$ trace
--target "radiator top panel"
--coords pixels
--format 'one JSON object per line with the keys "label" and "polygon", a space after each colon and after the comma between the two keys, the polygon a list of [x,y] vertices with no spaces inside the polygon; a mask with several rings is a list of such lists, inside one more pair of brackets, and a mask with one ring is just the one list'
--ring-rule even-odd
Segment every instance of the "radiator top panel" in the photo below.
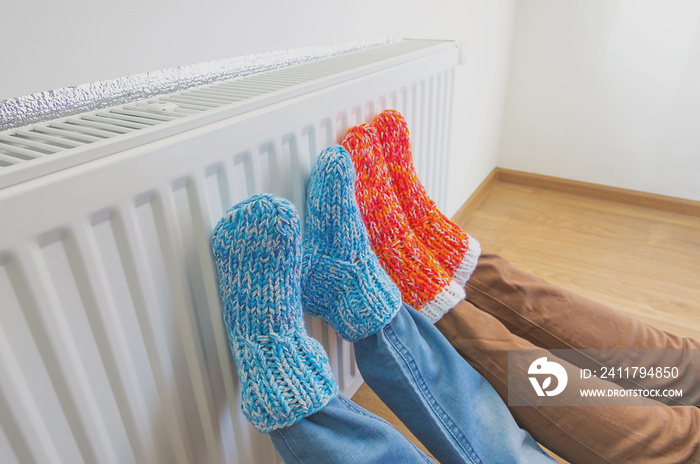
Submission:
{"label": "radiator top panel", "polygon": [[0,189],[15,184],[184,131],[334,85],[405,62],[417,59],[428,53],[434,53],[436,48],[455,48],[455,43],[451,41],[423,40],[403,40],[398,42],[275,70],[203,86],[146,100],[58,119],[0,132]]}

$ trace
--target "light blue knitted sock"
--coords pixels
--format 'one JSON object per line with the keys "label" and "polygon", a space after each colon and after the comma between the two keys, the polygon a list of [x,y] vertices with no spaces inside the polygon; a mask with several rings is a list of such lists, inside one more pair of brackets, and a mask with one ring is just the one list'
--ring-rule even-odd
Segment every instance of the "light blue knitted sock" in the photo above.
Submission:
{"label": "light blue knitted sock", "polygon": [[371,248],[365,227],[356,202],[354,186],[355,175],[351,157],[343,147],[336,145],[326,149],[318,157],[308,185],[306,222],[302,271],[302,300],[304,309],[311,314],[324,318],[340,336],[349,341],[357,341],[376,332],[393,318],[401,304],[401,293],[383,269]]}
{"label": "light blue knitted sock", "polygon": [[242,390],[242,410],[256,428],[264,433],[293,424],[324,407],[337,393],[338,388],[329,365],[327,356],[320,343],[308,336],[305,329],[300,299],[301,246],[300,219],[291,202],[270,195],[264,194],[255,196],[231,208],[217,225],[213,233],[212,246],[217,268],[225,323]]}

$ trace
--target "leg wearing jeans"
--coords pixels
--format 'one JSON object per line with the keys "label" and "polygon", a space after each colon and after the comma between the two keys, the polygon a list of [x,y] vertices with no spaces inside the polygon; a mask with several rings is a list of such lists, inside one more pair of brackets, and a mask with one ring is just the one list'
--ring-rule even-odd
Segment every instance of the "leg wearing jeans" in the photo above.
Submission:
{"label": "leg wearing jeans", "polygon": [[[509,408],[518,423],[532,434],[535,439],[570,462],[583,464],[606,463],[642,464],[700,462],[700,409],[690,406],[676,407],[660,406],[638,406],[595,407],[589,406],[567,407],[562,406],[514,407]],[[496,319],[468,302],[463,300],[435,325],[464,358],[493,385],[503,399],[507,401],[508,389],[508,349],[537,349],[532,343],[513,334]]]}
{"label": "leg wearing jeans", "polygon": [[217,225],[212,236],[212,248],[218,272],[224,319],[240,383],[243,413],[261,433],[272,433],[273,441],[286,462],[382,464],[391,462],[422,463],[429,462],[426,456],[388,424],[337,395],[337,386],[325,352],[320,344],[306,333],[300,299],[301,255],[300,221],[293,205],[286,200],[267,194],[253,196],[230,209]]}
{"label": "leg wearing jeans", "polygon": [[321,410],[293,425],[272,431],[270,435],[276,450],[286,464],[322,464],[333,463],[356,464],[413,463],[425,464],[433,462],[386,421],[361,408],[343,396],[338,395]]}
{"label": "leg wearing jeans", "polygon": [[[464,362],[439,332],[422,316],[404,307],[401,293],[382,266],[397,272],[404,291],[403,300],[417,300],[425,315],[436,319],[464,297],[463,288],[452,281],[430,254],[416,239],[400,210],[389,181],[376,183],[389,175],[382,166],[376,131],[365,124],[352,129],[345,140],[354,149],[353,156],[361,162],[356,177],[350,155],[343,147],[330,147],[321,153],[312,172],[308,187],[302,282],[302,300],[307,311],[323,318],[345,339],[356,343],[356,356],[365,380],[442,463],[471,463],[552,462],[528,435],[518,427],[502,401],[486,381]],[[380,219],[373,226],[361,216],[360,209],[372,211],[373,216]],[[369,243],[386,244],[389,248],[377,258]],[[354,186],[371,185],[382,186],[380,194],[371,189],[355,192]],[[449,293],[453,286],[460,292]]]}
{"label": "leg wearing jeans", "polygon": [[355,353],[358,365],[365,381],[439,461],[445,463],[550,463],[554,462],[535,442],[528,433],[519,428],[503,401],[485,379],[463,360],[440,332],[424,317],[405,303],[392,321],[376,333],[355,343]]}

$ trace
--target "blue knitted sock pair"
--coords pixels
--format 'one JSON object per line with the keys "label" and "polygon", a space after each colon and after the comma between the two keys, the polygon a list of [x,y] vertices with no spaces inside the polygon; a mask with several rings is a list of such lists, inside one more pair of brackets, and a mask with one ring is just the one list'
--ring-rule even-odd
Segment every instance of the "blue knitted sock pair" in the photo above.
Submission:
{"label": "blue knitted sock pair", "polygon": [[299,215],[289,201],[267,194],[256,195],[230,209],[217,225],[212,235],[212,247],[217,268],[225,322],[241,385],[243,412],[257,429],[264,433],[293,424],[324,407],[337,393],[338,388],[323,347],[306,333],[301,303],[310,314],[322,317],[346,340],[356,341],[375,333],[392,319],[401,305],[401,293],[382,268],[370,245],[355,198],[353,165],[349,153],[341,146],[333,146],[319,154],[308,187],[306,232],[302,251]]}

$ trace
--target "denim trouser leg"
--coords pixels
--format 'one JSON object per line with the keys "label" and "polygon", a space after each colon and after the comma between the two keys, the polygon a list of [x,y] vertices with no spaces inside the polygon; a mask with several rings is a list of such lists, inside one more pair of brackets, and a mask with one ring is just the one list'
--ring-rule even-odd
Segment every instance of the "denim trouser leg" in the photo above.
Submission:
{"label": "denim trouser leg", "polygon": [[432,462],[428,457],[411,443],[392,426],[382,419],[358,406],[339,394],[322,409],[291,426],[276,430],[270,433],[274,446],[286,464],[326,464],[330,463],[359,464],[416,463],[423,464]]}
{"label": "denim trouser leg", "polygon": [[424,317],[405,303],[392,321],[374,335],[355,343],[355,356],[364,380],[439,461],[445,463],[523,463],[556,462],[542,450],[528,433],[519,428],[503,401],[489,383],[462,358],[440,332]]}

